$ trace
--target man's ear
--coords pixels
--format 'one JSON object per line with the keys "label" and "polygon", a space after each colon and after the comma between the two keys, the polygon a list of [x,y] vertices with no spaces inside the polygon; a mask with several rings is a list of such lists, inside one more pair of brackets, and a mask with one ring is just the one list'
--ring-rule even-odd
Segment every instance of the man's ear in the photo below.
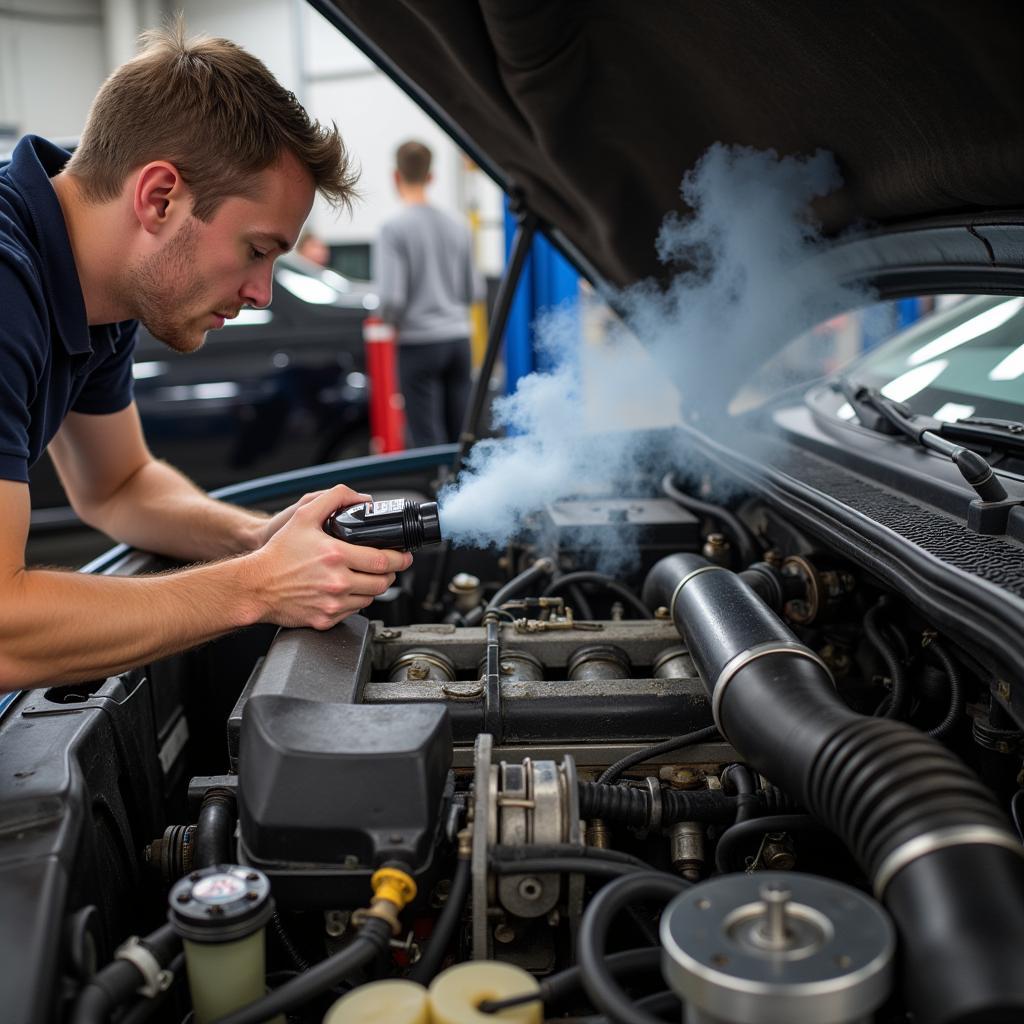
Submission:
{"label": "man's ear", "polygon": [[155,161],[147,164],[137,173],[133,198],[134,213],[142,228],[150,234],[159,234],[170,228],[174,230],[191,212],[191,195],[175,165],[165,161]]}

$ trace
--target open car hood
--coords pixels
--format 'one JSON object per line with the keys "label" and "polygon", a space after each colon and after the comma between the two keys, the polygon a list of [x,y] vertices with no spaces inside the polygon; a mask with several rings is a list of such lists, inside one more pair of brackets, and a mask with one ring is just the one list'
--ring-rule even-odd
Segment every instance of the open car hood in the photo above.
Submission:
{"label": "open car hood", "polygon": [[816,207],[828,235],[853,226],[891,228],[919,218],[943,217],[968,227],[991,212],[1024,209],[1024,73],[1024,6],[991,0],[968,5],[940,0],[823,4],[815,0],[732,0],[726,3],[659,1],[636,6],[612,0],[486,0],[455,4],[409,0],[316,0],[312,3],[408,90],[505,188],[516,188],[564,249],[590,274],[618,286],[667,273],[658,263],[653,242],[666,212],[685,209],[678,191],[682,176],[714,142],[776,149],[781,155],[830,150],[837,158],[846,185]]}

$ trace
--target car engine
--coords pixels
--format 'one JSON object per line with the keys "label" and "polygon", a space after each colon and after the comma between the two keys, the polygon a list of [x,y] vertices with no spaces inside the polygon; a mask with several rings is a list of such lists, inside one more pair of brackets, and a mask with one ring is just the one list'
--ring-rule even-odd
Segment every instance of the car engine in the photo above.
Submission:
{"label": "car engine", "polygon": [[1020,948],[1010,943],[1024,912],[1024,862],[1007,814],[1020,782],[1022,731],[970,654],[948,642],[912,606],[754,502],[734,511],[690,496],[667,477],[662,494],[553,502],[516,543],[500,554],[425,547],[412,570],[369,609],[326,632],[281,629],[255,664],[227,719],[225,771],[188,781],[193,820],[170,824],[147,848],[147,859],[169,897],[171,933],[184,941],[194,1019],[245,1024],[291,1016],[304,1021],[652,1021],[685,1015],[688,1024],[893,1021],[1010,1021],[1024,1003]]}

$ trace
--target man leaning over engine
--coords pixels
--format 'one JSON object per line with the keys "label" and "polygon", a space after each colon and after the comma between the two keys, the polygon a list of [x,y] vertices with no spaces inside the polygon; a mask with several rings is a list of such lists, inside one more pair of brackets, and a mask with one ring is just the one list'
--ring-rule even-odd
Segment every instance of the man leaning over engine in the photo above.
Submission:
{"label": "man leaning over engine", "polygon": [[[0,690],[105,677],[256,622],[328,628],[381,594],[412,561],[408,554],[348,545],[326,535],[320,526],[331,510],[362,498],[344,485],[306,496],[271,519],[212,499],[148,451],[132,395],[132,353],[138,321],[176,352],[191,352],[244,306],[263,307],[270,303],[272,263],[294,244],[318,191],[336,206],[348,205],[355,184],[339,134],[316,123],[257,59],[225,39],[186,39],[181,24],[146,34],[143,52],[113,73],[96,96],[74,157],[37,136],[22,139],[0,177],[0,541]],[[200,565],[150,577],[120,578],[25,568],[25,548],[30,519],[28,468],[48,449],[74,509],[83,521],[130,545]]]}

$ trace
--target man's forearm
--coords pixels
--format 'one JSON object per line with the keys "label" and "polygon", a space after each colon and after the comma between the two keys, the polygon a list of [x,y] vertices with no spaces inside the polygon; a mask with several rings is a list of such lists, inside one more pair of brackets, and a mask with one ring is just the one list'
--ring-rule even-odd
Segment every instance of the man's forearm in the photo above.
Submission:
{"label": "man's forearm", "polygon": [[135,473],[107,503],[83,514],[89,523],[117,540],[145,550],[186,561],[206,561],[252,550],[259,545],[258,537],[265,519],[263,515],[212,499],[174,468],[163,462],[153,459]]}
{"label": "man's forearm", "polygon": [[138,578],[105,577],[40,570],[22,570],[4,582],[0,598],[0,691],[52,682],[74,682],[104,677],[199,644],[259,620],[261,612],[250,587],[248,560],[239,558],[177,572]]}

